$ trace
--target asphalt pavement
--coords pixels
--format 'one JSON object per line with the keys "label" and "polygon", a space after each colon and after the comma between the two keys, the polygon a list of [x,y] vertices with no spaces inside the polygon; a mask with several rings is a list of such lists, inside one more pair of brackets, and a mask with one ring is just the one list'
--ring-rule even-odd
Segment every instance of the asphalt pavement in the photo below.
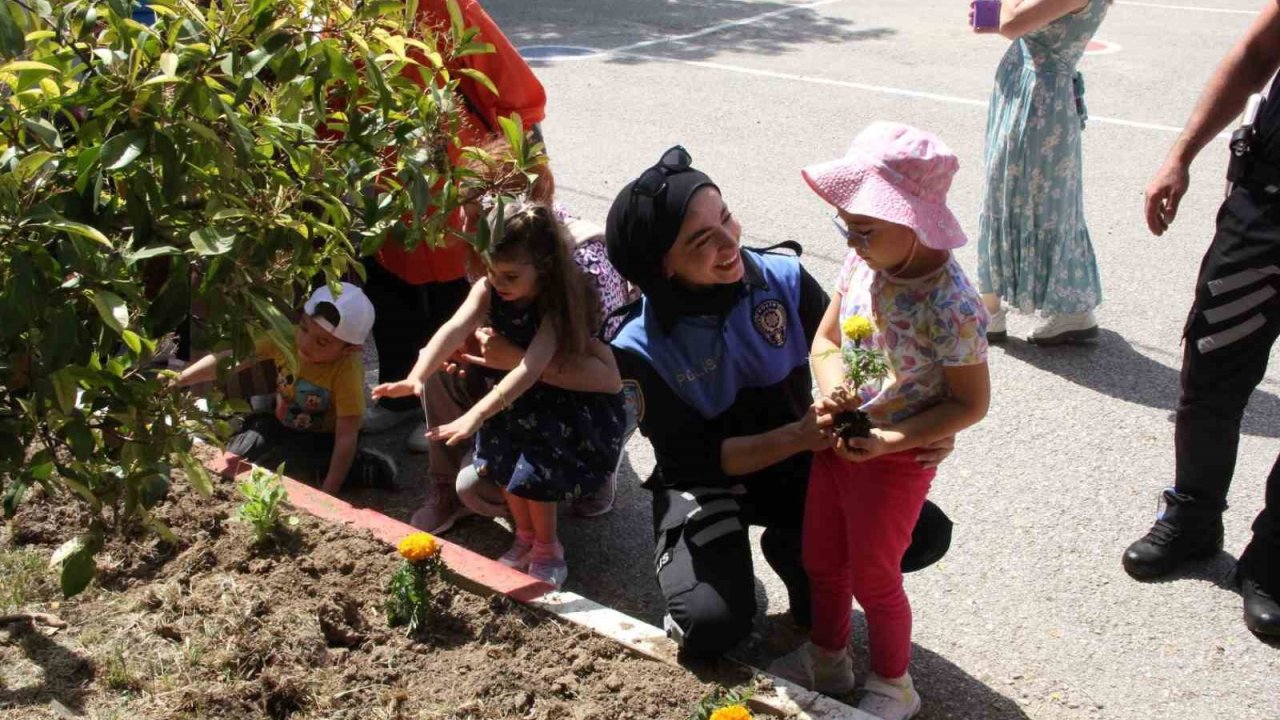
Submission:
{"label": "asphalt pavement", "polygon": [[[1269,371],[1248,409],[1226,524],[1226,551],[1164,582],[1132,581],[1120,568],[1121,551],[1151,525],[1158,492],[1172,482],[1172,410],[1177,400],[1180,336],[1223,189],[1226,142],[1216,141],[1194,165],[1192,187],[1170,232],[1157,240],[1145,230],[1142,193],[1219,59],[1251,21],[1262,0],[1115,2],[1096,37],[1101,43],[1083,60],[1090,120],[1084,136],[1086,211],[1102,274],[1101,336],[1094,346],[1041,349],[1022,341],[1035,319],[1011,315],[1010,342],[989,354],[994,396],[988,418],[961,435],[956,453],[941,467],[931,496],[956,522],[953,549],[938,565],[907,577],[915,615],[913,675],[925,699],[924,718],[1280,718],[1280,651],[1247,632],[1230,574],[1262,501],[1265,481],[1280,444],[1280,377]],[[857,131],[873,120],[900,120],[938,133],[961,157],[950,203],[971,237],[976,236],[987,103],[995,68],[1009,41],[968,31],[964,0],[765,2],[716,0],[485,0],[485,7],[535,63],[550,98],[544,131],[561,200],[582,216],[602,223],[614,194],[675,142],[689,148],[696,166],[714,178],[743,227],[746,246],[800,241],[806,267],[822,282],[832,284],[844,251],[823,204],[802,183],[799,168],[841,154]],[[616,510],[593,521],[565,519],[562,531],[571,566],[570,589],[659,625],[663,604],[652,574],[648,494],[637,486],[653,467],[653,454],[643,437],[629,444]],[[762,631],[739,654],[761,664],[799,640],[785,621],[786,593],[757,552]],[[468,521],[449,537],[496,556],[508,540],[495,523]],[[858,614],[853,645],[865,673],[865,628]],[[977,256],[972,243],[957,254],[972,276]]]}

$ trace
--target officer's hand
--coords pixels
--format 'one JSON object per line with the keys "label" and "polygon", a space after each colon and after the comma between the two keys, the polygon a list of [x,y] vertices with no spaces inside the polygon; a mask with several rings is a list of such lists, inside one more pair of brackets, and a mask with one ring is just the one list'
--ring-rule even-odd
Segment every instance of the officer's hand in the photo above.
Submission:
{"label": "officer's hand", "polygon": [[953,452],[955,445],[955,435],[950,435],[918,448],[915,458],[924,468],[936,468]]}
{"label": "officer's hand", "polygon": [[816,404],[809,407],[805,415],[794,424],[799,444],[803,450],[814,452],[832,447],[831,429],[833,421],[831,415],[821,412]]}
{"label": "officer's hand", "polygon": [[1175,219],[1180,201],[1188,189],[1190,180],[1188,166],[1177,160],[1170,157],[1158,171],[1146,189],[1145,213],[1149,229],[1156,236],[1162,235]]}

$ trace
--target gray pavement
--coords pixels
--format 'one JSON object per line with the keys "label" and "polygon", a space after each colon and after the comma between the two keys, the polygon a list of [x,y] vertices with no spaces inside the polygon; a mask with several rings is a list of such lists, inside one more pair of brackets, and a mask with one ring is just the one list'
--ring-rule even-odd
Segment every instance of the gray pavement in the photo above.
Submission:
{"label": "gray pavement", "polygon": [[[1165,582],[1141,584],[1123,574],[1119,554],[1150,525],[1158,491],[1172,479],[1172,409],[1176,401],[1181,329],[1223,188],[1224,143],[1209,148],[1193,168],[1193,185],[1170,234],[1151,238],[1142,220],[1142,192],[1219,58],[1250,22],[1262,0],[1171,0],[1114,5],[1097,38],[1121,49],[1084,59],[1091,121],[1085,135],[1087,211],[1103,277],[1102,336],[1094,348],[1039,349],[1016,339],[990,354],[994,391],[990,416],[964,435],[936,479],[932,496],[957,522],[954,547],[941,564],[907,578],[916,619],[913,670],[929,718],[1122,718],[1189,717],[1280,718],[1280,651],[1247,633],[1229,574],[1260,504],[1280,432],[1280,377],[1270,372],[1246,414],[1224,554]],[[583,216],[602,222],[614,193],[673,143],[682,143],[720,186],[743,226],[748,246],[795,239],[805,246],[805,264],[822,282],[832,282],[844,251],[822,205],[801,183],[799,167],[840,154],[857,131],[873,119],[901,120],[938,132],[958,153],[962,163],[951,204],[972,237],[976,233],[987,100],[994,71],[1008,41],[968,33],[963,0],[760,2],[721,0],[487,0],[484,4],[518,46],[564,45],[623,52],[536,64],[550,97],[544,129],[561,198]],[[572,571],[569,588],[653,623],[663,611],[651,569],[648,495],[636,485],[652,469],[653,455],[639,436],[630,443],[617,510],[604,518],[563,523]],[[781,618],[787,602],[780,583],[756,556],[766,620],[741,655],[760,663],[797,640]],[[498,525],[471,521],[449,537],[494,554],[507,542]],[[1014,316],[1010,334],[1024,337],[1034,320]],[[854,647],[865,654],[865,631],[859,614]],[[977,265],[973,246],[958,252],[967,269]]]}

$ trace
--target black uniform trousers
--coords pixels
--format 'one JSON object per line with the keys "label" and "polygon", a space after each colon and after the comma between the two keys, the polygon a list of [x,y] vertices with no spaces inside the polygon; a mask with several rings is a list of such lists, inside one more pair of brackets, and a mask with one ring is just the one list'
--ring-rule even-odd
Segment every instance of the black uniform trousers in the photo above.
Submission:
{"label": "black uniform trousers", "polygon": [[[1226,499],[1235,468],[1241,423],[1249,397],[1264,376],[1271,349],[1280,331],[1280,194],[1269,194],[1257,187],[1237,187],[1223,204],[1218,214],[1216,235],[1203,260],[1197,284],[1195,300],[1184,333],[1185,347],[1175,433],[1176,463],[1176,489],[1220,510],[1226,508]],[[1267,482],[1265,505],[1253,524],[1253,537],[1240,559],[1240,570],[1274,593],[1280,590],[1280,458],[1276,459]]]}
{"label": "black uniform trousers", "polygon": [[751,549],[747,528],[753,524],[766,527],[760,542],[765,559],[787,586],[793,617],[807,625],[810,611],[808,579],[801,562],[801,533],[807,473],[788,477],[775,473],[751,478],[735,489],[716,486],[680,488],[652,487],[657,575],[671,621],[676,624],[684,652],[694,657],[717,657],[749,635],[757,610]]}
{"label": "black uniform trousers", "polygon": [[[381,266],[373,256],[363,260],[367,279],[363,289],[375,310],[375,322],[372,332],[378,355],[378,379],[380,383],[399,381],[406,377],[418,358],[418,352],[434,334],[461,306],[469,291],[469,283],[464,279],[440,283],[410,284]],[[416,408],[420,401],[414,397],[379,400],[379,404],[390,410],[402,411]]]}

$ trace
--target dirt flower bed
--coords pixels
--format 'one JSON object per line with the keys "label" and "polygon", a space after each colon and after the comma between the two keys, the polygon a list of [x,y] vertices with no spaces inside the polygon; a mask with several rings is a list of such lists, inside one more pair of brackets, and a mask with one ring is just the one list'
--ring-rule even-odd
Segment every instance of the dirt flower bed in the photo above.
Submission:
{"label": "dirt flower bed", "polygon": [[231,520],[237,500],[224,483],[211,500],[176,490],[157,513],[181,537],[178,546],[165,545],[153,536],[111,540],[100,557],[100,573],[88,592],[64,602],[47,562],[50,551],[72,536],[80,521],[73,507],[35,495],[0,533],[0,614],[44,614],[34,620],[0,623],[0,712],[7,718],[89,717],[102,718],[472,718],[621,719],[686,718],[717,685],[750,682],[741,672],[726,668],[706,669],[703,681],[686,672],[634,655],[615,643],[500,598],[483,598],[438,582],[431,590],[448,596],[448,610],[415,639],[388,625],[383,610],[387,583],[401,559],[395,551],[370,536],[304,516],[274,547],[253,546],[250,527]]}

